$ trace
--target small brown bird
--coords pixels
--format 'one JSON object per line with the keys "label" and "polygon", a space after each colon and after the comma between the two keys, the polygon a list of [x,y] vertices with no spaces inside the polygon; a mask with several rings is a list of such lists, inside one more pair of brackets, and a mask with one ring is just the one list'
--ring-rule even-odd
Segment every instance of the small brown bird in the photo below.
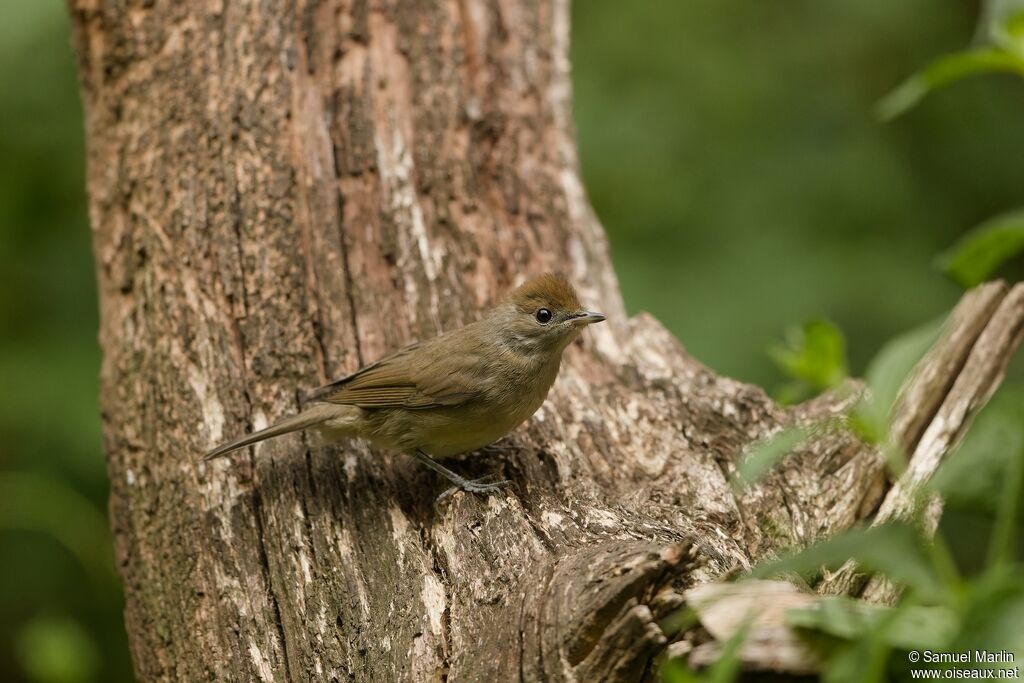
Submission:
{"label": "small brown bird", "polygon": [[302,429],[315,428],[329,438],[361,437],[380,447],[397,449],[410,454],[464,490],[481,493],[493,491],[506,482],[465,479],[434,460],[472,451],[493,443],[531,416],[543,403],[557,375],[563,351],[587,325],[605,320],[602,314],[583,310],[573,287],[561,275],[545,274],[527,281],[480,320],[425,342],[413,344],[361,369],[351,375],[316,389],[308,398],[313,402],[308,408],[273,425],[215,448],[204,455],[206,461],[263,440]]}

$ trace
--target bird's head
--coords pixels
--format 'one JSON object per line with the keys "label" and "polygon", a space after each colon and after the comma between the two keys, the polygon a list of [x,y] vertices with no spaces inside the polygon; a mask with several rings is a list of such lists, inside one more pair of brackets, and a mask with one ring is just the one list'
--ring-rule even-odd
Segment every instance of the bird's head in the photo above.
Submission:
{"label": "bird's head", "polygon": [[561,275],[548,273],[530,279],[515,290],[493,312],[494,321],[505,343],[522,351],[553,352],[559,353],[590,324],[606,320],[604,315],[583,308],[572,285]]}

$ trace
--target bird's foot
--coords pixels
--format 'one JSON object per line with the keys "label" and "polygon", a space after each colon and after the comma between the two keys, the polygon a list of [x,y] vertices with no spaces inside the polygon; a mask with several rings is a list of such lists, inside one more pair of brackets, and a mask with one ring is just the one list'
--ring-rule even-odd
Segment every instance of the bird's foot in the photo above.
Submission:
{"label": "bird's foot", "polygon": [[500,475],[492,474],[473,480],[460,478],[455,484],[442,493],[437,499],[439,502],[450,496],[458,490],[462,490],[473,493],[482,494],[488,494],[496,492],[511,482],[505,479],[501,479]]}
{"label": "bird's foot", "polygon": [[467,479],[445,467],[423,452],[418,450],[411,455],[423,464],[446,478],[455,485],[440,495],[437,500],[440,501],[460,489],[473,493],[487,494],[497,491],[504,485],[509,484],[508,480],[500,479],[498,475],[490,475],[474,480]]}

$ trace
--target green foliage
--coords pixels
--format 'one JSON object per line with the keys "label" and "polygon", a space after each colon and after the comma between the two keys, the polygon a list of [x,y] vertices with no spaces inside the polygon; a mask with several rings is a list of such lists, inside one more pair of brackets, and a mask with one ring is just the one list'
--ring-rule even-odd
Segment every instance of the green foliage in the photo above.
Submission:
{"label": "green foliage", "polygon": [[848,377],[848,368],[845,339],[838,327],[829,321],[817,319],[806,322],[802,327],[789,328],[785,344],[773,346],[768,353],[785,376],[794,380],[784,386],[777,396],[782,403],[795,403],[836,386]]}
{"label": "green foliage", "polygon": [[1021,38],[1024,33],[1024,0],[983,0],[983,11],[978,23],[977,35],[979,42],[986,42],[997,45],[1018,53],[1024,52],[1024,45]]}
{"label": "green foliage", "polygon": [[739,489],[754,483],[767,473],[773,466],[785,456],[794,451],[810,437],[812,430],[802,427],[793,427],[783,429],[767,439],[756,443],[743,455],[738,464],[734,485],[735,488]]}
{"label": "green foliage", "polygon": [[1017,0],[990,0],[980,21],[978,35],[983,46],[939,57],[925,68],[911,76],[878,103],[876,111],[882,120],[890,120],[905,113],[915,106],[927,95],[970,76],[1002,72],[1024,76],[1024,4]]}
{"label": "green foliage", "polygon": [[[910,77],[878,103],[876,111],[882,120],[892,120],[913,108],[927,95],[970,76],[1002,72],[1024,77],[1024,4],[1018,0],[990,0],[979,24],[979,33],[983,46],[940,57],[924,69]],[[1018,209],[986,221],[965,235],[952,247],[941,254],[935,264],[961,287],[970,288],[991,277],[1000,265],[1024,250],[1024,210]]]}
{"label": "green foliage", "polygon": [[1024,209],[1019,209],[985,221],[963,236],[957,243],[937,257],[935,265],[964,289],[971,288],[992,277],[1002,264],[1024,251]]}
{"label": "green foliage", "polygon": [[878,103],[876,110],[879,117],[884,120],[891,120],[907,112],[921,101],[928,94],[970,76],[998,72],[1005,72],[1024,75],[1024,59],[1018,55],[1003,49],[986,48],[959,52],[939,58],[923,70],[910,77]]}
{"label": "green foliage", "polygon": [[[850,667],[849,652],[872,649],[881,656],[887,673],[883,680],[904,677],[908,651],[962,652],[970,649],[1009,650],[1019,659],[1024,656],[1024,583],[1020,565],[1001,560],[980,576],[935,584],[927,591],[915,590],[915,583],[908,584],[910,590],[895,608],[881,607],[843,598],[827,599],[810,609],[792,611],[787,615],[788,623],[809,633],[830,636],[826,639],[813,639],[825,656],[826,666],[825,680],[860,681],[860,668]],[[915,543],[895,557],[885,559],[892,571],[882,572],[898,583],[927,566],[932,576],[944,572],[943,564],[926,544]],[[857,560],[877,559],[878,553],[853,552]],[[810,549],[810,556],[819,556],[818,549]]]}
{"label": "green foliage", "polygon": [[[931,321],[918,326],[893,338],[885,344],[871,360],[865,372],[865,381],[868,391],[866,397],[857,407],[852,416],[856,429],[868,440],[875,443],[883,443],[888,432],[893,408],[901,388],[908,379],[914,367],[939,336],[946,313]],[[891,460],[903,454],[889,454]]]}
{"label": "green foliage", "polygon": [[[992,543],[1004,550],[991,556],[990,566],[979,576],[964,579],[953,568],[941,544],[924,541],[913,526],[894,524],[853,531],[759,566],[749,574],[753,577],[770,577],[794,572],[812,578],[824,567],[835,569],[851,558],[863,569],[879,573],[906,589],[902,601],[893,609],[846,598],[825,598],[812,607],[789,611],[786,621],[803,633],[824,658],[823,680],[841,683],[869,680],[889,680],[906,678],[909,651],[962,652],[975,649],[1011,651],[1020,660],[1024,655],[1024,572],[1006,546],[1013,533],[1023,477],[1019,475],[1024,452],[1010,461],[1018,464],[1017,474],[1008,478],[1000,506],[1009,529],[995,532]],[[699,678],[678,661],[666,663],[662,676],[666,682],[710,680],[711,670]],[[723,649],[735,659],[737,647]],[[738,664],[730,659],[727,668]]]}
{"label": "green foliage", "polygon": [[[975,649],[1011,651],[1019,663],[1024,656],[1024,570],[1017,551],[1024,475],[1024,385],[1010,381],[983,412],[961,448],[943,466],[922,493],[917,508],[923,509],[926,497],[940,493],[952,507],[975,506],[992,515],[986,561],[979,574],[966,577],[957,565],[941,532],[932,540],[921,539],[915,526],[895,523],[851,531],[762,564],[749,573],[754,577],[798,574],[813,582],[824,569],[835,569],[852,559],[861,570],[883,576],[902,589],[902,599],[894,609],[843,598],[824,599],[811,608],[789,612],[789,623],[809,636],[824,655],[824,681],[881,681],[909,677],[908,651],[964,652]],[[1000,70],[1024,75],[1024,1],[989,2],[980,33],[989,45],[942,58],[908,80],[880,103],[879,112],[887,119],[906,112],[927,94],[968,75]],[[851,424],[873,443],[887,444],[893,405],[909,373],[940,332],[940,318],[889,341],[869,364],[866,373],[868,396],[851,414]],[[939,256],[936,265],[961,286],[970,288],[991,277],[1001,265],[1024,249],[1024,212],[1017,210],[985,222]],[[801,397],[829,388],[830,367],[838,367],[841,334],[827,327],[811,332],[810,324],[798,335],[790,334],[789,346],[771,352],[780,369],[799,384],[782,395]],[[738,467],[738,482],[752,482],[814,432],[807,428],[785,430],[751,450]],[[898,475],[904,454],[887,453]]]}
{"label": "green foliage", "polygon": [[996,515],[1003,486],[1011,472],[1018,454],[1024,453],[1024,433],[1020,427],[1024,422],[1024,384],[1015,383],[1000,390],[989,405],[978,417],[962,443],[932,479],[931,486],[950,505],[988,515]]}
{"label": "green foliage", "polygon": [[913,528],[896,524],[892,524],[850,531],[794,553],[758,566],[750,575],[755,578],[775,577],[791,572],[798,574],[810,581],[817,577],[822,568],[836,569],[851,558],[866,568],[886,575],[925,599],[934,599],[943,594],[948,579],[937,572],[924,549],[925,545]]}
{"label": "green foliage", "polygon": [[[846,598],[824,598],[812,607],[792,610],[787,615],[788,624],[798,629],[824,658],[823,680],[838,683],[903,680],[909,676],[909,651],[961,652],[977,649],[1013,652],[1019,663],[1024,656],[1024,566],[1015,550],[1024,480],[1024,389],[1001,393],[982,413],[960,450],[943,466],[919,502],[936,492],[948,493],[957,490],[957,482],[971,467],[984,469],[988,475],[967,486],[969,493],[987,497],[997,516],[990,535],[987,563],[980,573],[968,577],[956,567],[941,533],[932,540],[924,539],[915,525],[894,523],[850,531],[758,565],[748,574],[752,578],[800,576],[813,584],[825,569],[834,570],[853,559],[862,571],[882,575],[904,590],[897,607],[884,607]],[[703,681],[677,661],[665,664],[663,681]],[[914,668],[927,668],[928,664],[918,663]]]}
{"label": "green foliage", "polygon": [[[785,428],[768,438],[752,445],[739,461],[734,485],[740,489],[757,481],[780,460],[797,449],[810,438],[823,430],[853,428],[864,440],[891,448],[884,438],[888,433],[892,410],[900,389],[908,379],[915,365],[937,338],[946,315],[897,336],[886,343],[869,363],[865,379],[867,390],[864,397],[845,418]],[[792,336],[790,344],[784,352],[778,349],[773,352],[776,356],[785,356],[789,374],[809,378],[832,378],[827,385],[831,387],[845,378],[842,348],[843,334],[830,323],[809,323],[799,333]],[[902,471],[904,454],[886,451],[893,472]],[[811,381],[801,381],[801,391],[811,392]],[[815,342],[806,341],[817,337]]]}
{"label": "green foliage", "polygon": [[912,604],[895,610],[859,600],[843,597],[834,597],[821,600],[812,607],[792,610],[787,613],[787,623],[792,626],[851,641],[863,639],[877,631],[881,641],[888,647],[906,650],[941,649],[954,639],[958,626],[956,616],[945,606],[924,606]]}
{"label": "green foliage", "polygon": [[1017,517],[1020,506],[1021,491],[1024,487],[1024,448],[1021,448],[1021,443],[1024,439],[1024,429],[1018,428],[1015,451],[1018,455],[1008,459],[1006,475],[1004,480],[1002,494],[999,498],[1000,503],[995,520],[988,556],[988,564],[991,570],[998,571],[1011,563],[1015,555]]}

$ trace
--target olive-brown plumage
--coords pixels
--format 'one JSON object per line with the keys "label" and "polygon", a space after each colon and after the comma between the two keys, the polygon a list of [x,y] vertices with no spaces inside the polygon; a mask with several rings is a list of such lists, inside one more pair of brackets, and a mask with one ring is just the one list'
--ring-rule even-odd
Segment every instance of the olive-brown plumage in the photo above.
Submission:
{"label": "olive-brown plumage", "polygon": [[406,451],[469,491],[491,491],[495,486],[465,480],[431,459],[469,452],[494,442],[535,413],[545,399],[557,375],[563,350],[589,324],[604,320],[604,316],[583,309],[572,286],[561,275],[547,274],[528,280],[477,322],[404,348],[311,393],[309,408],[269,427],[215,448],[204,456],[208,460],[271,437],[306,428],[314,428],[332,438],[361,437],[379,446]]}

